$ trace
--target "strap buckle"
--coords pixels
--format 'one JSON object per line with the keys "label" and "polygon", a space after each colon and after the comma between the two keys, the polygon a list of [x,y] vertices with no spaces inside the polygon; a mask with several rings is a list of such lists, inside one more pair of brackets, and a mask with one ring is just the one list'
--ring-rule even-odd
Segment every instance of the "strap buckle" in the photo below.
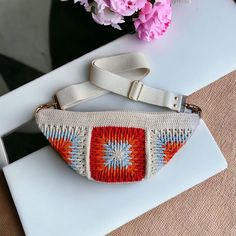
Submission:
{"label": "strap buckle", "polygon": [[128,94],[128,98],[135,101],[138,101],[143,87],[143,83],[139,80],[135,80],[131,83]]}

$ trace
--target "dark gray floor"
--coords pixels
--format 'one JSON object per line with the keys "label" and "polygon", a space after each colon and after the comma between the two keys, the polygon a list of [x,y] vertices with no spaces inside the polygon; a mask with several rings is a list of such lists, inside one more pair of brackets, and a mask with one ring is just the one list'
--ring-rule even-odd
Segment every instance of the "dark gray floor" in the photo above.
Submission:
{"label": "dark gray floor", "polygon": [[[91,19],[91,14],[87,13],[79,3],[74,4],[74,0],[70,0],[66,2],[62,2],[58,0],[43,0],[39,1],[33,0],[20,0],[16,1],[0,0],[0,72],[1,76],[0,89],[0,93],[6,92],[7,89],[12,90],[29,82],[47,72],[62,65],[127,33],[132,31],[132,21],[127,21],[122,26],[122,31],[116,30],[109,26],[105,27],[97,24]],[[27,125],[2,138],[10,161],[10,163],[48,144],[41,133],[35,133],[35,128],[31,125]]]}
{"label": "dark gray floor", "polygon": [[18,1],[0,0],[0,54],[10,57],[18,61],[34,68],[45,73],[51,70],[51,66],[49,48],[49,38],[48,34],[49,28],[49,20],[51,1],[49,0],[16,0]]}

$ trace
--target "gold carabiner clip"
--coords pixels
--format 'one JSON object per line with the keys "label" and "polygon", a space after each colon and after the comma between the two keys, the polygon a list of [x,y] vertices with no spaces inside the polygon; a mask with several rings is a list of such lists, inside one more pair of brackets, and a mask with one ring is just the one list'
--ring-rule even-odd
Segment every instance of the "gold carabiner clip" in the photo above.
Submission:
{"label": "gold carabiner clip", "polygon": [[53,108],[56,109],[61,109],[57,99],[56,96],[54,96],[52,101],[47,103],[48,104],[45,104],[38,106],[36,110],[35,109],[35,114],[39,112],[40,110],[45,109]]}
{"label": "gold carabiner clip", "polygon": [[202,112],[201,108],[193,104],[185,103],[184,106],[185,108],[190,110],[193,112],[191,113],[196,113],[197,114],[201,117]]}

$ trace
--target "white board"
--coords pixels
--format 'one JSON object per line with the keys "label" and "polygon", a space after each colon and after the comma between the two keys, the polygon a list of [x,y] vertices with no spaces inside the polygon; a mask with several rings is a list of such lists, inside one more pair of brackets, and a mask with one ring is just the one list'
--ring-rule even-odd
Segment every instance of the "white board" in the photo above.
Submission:
{"label": "white board", "polygon": [[104,235],[141,214],[164,202],[221,171],[226,168],[227,165],[209,132],[203,122],[202,122],[189,141],[157,175],[150,179],[143,182],[128,184],[105,184],[92,182],[78,175],[71,170],[51,147],[47,147],[24,158],[4,168],[4,172],[26,234],[29,236],[48,236],[55,235],[59,236],[72,235],[82,235],[87,236],[100,235]]}

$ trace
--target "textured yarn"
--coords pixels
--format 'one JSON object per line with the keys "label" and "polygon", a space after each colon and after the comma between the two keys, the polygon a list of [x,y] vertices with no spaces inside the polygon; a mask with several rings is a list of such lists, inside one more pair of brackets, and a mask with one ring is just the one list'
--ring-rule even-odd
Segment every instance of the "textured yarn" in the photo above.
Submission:
{"label": "textured yarn", "polygon": [[39,112],[35,118],[40,128],[52,146],[62,157],[69,166],[78,173],[94,181],[114,183],[115,182],[132,182],[139,181],[152,176],[158,172],[162,167],[170,161],[178,150],[184,145],[199,123],[199,118],[196,114],[170,113],[152,113],[130,112],[71,112],[46,109]]}

